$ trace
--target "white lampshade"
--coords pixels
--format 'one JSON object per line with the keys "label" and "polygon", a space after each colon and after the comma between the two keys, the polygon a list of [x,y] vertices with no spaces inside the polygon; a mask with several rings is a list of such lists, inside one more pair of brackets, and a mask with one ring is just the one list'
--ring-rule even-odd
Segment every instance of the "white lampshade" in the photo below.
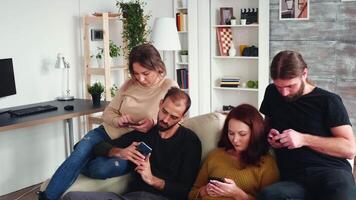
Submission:
{"label": "white lampshade", "polygon": [[61,53],[58,53],[57,56],[56,65],[55,63],[55,68],[69,68],[69,65],[68,67],[64,57]]}
{"label": "white lampshade", "polygon": [[177,29],[174,18],[163,17],[161,18],[156,18],[153,27],[151,37],[151,41],[153,46],[159,50],[165,51],[169,51],[180,50],[181,48],[179,37]]}

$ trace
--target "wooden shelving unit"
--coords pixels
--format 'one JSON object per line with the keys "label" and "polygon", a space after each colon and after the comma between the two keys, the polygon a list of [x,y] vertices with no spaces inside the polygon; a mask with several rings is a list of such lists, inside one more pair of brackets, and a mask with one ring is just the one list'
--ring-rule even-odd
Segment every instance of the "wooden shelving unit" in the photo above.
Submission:
{"label": "wooden shelving unit", "polygon": [[[85,98],[91,99],[91,95],[87,91],[87,85],[90,85],[92,82],[92,76],[102,76],[104,81],[105,90],[104,91],[105,96],[104,97],[106,101],[110,101],[112,99],[111,94],[111,88],[113,84],[111,79],[112,71],[123,70],[125,79],[128,75],[128,69],[127,64],[112,65],[111,62],[109,44],[110,38],[109,33],[110,23],[114,22],[118,22],[119,17],[109,17],[109,13],[102,13],[102,16],[98,16],[88,15],[84,16],[83,22],[84,32],[83,40],[84,48],[84,80]],[[100,24],[100,27],[103,31],[103,66],[95,66],[91,64],[90,39],[90,29],[92,24]],[[98,124],[102,123],[102,118],[98,115],[94,116],[88,116],[88,130],[90,130],[93,124]]]}

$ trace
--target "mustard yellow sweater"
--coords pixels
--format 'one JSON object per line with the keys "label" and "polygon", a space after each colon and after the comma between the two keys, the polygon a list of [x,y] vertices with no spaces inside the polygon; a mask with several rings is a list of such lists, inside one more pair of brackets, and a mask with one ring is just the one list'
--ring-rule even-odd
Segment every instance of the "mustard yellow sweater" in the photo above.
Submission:
{"label": "mustard yellow sweater", "polygon": [[145,87],[141,85],[136,81],[132,79],[127,80],[119,90],[113,99],[110,103],[105,109],[102,116],[103,120],[103,125],[107,133],[111,139],[115,139],[128,132],[133,130],[131,129],[118,127],[118,119],[122,114],[127,114],[132,116],[134,121],[136,122],[146,118],[152,119],[156,122],[159,109],[159,103],[163,98],[167,92],[171,87],[179,87],[177,83],[171,79],[163,78],[160,82],[150,87]]}
{"label": "mustard yellow sweater", "polygon": [[275,182],[279,179],[279,172],[276,164],[274,159],[271,155],[267,155],[262,157],[260,162],[260,166],[243,166],[240,161],[234,158],[223,149],[219,148],[209,154],[202,166],[196,180],[190,193],[189,194],[189,199],[192,200],[196,199],[211,200],[216,200],[231,199],[229,198],[214,198],[209,196],[199,197],[199,189],[204,186],[208,183],[208,177],[211,176],[224,178],[228,178],[234,180],[236,185],[245,192],[249,195],[250,199],[254,199],[259,191],[263,188]]}

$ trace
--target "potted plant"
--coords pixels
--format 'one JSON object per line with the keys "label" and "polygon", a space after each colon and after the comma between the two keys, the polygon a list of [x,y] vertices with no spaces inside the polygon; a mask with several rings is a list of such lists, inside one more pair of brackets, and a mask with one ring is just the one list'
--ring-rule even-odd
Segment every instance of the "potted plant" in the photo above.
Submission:
{"label": "potted plant", "polygon": [[95,57],[95,58],[97,62],[98,67],[104,66],[103,65],[103,48],[99,47],[97,47],[97,51],[98,50],[96,54],[94,55],[89,56],[92,58]]}
{"label": "potted plant", "polygon": [[[120,56],[121,47],[116,45],[111,39],[109,42],[109,56],[113,59],[118,57],[119,56]],[[97,61],[98,67],[99,67],[103,66],[103,62],[104,50],[102,47],[97,47],[98,50],[96,54],[95,55],[95,57]],[[91,58],[94,57],[94,55],[91,55]]]}
{"label": "potted plant", "polygon": [[92,85],[88,85],[88,93],[90,93],[92,97],[94,107],[95,106],[99,106],[100,104],[101,96],[104,91],[104,87],[102,83],[98,82],[96,82]]}
{"label": "potted plant", "polygon": [[237,24],[236,21],[236,17],[234,16],[232,16],[230,20],[230,24],[232,25],[236,25]]}
{"label": "potted plant", "polygon": [[113,98],[115,95],[118,89],[118,88],[114,83],[113,85],[110,89],[111,97]]}
{"label": "potted plant", "polygon": [[132,0],[128,2],[124,0],[119,0],[116,4],[122,17],[120,19],[123,23],[123,28],[122,35],[125,46],[124,47],[124,52],[125,58],[128,58],[129,53],[133,47],[145,43],[147,43],[147,39],[150,32],[149,28],[147,26],[148,21],[151,16],[144,13],[143,6],[144,8],[145,4],[139,0]]}
{"label": "potted plant", "polygon": [[181,50],[180,52],[181,62],[183,63],[187,63],[188,61],[188,50]]}

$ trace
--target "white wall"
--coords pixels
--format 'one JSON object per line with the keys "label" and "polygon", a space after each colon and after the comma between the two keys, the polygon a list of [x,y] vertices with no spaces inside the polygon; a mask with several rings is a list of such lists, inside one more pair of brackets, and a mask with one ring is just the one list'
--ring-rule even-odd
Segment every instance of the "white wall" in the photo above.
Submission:
{"label": "white wall", "polygon": [[[62,52],[68,59],[72,67],[70,76],[71,88],[71,93],[78,97],[83,97],[82,84],[83,79],[82,72],[82,45],[81,36],[82,30],[81,16],[94,12],[117,11],[114,0],[105,1],[99,0],[66,0],[58,1],[38,0],[34,1],[20,0],[1,0],[0,5],[0,58],[13,58],[17,94],[10,97],[0,98],[0,109],[13,106],[51,100],[60,95],[63,86],[62,79],[62,71],[54,68],[55,59],[58,52]],[[0,196],[8,193],[40,182],[50,177],[56,169],[65,158],[65,127],[63,121],[44,125],[3,132],[0,132]],[[158,16],[173,16],[172,1],[162,0],[146,0],[147,4],[146,9],[151,10],[152,18],[149,24],[153,25],[153,19]],[[75,134],[82,134],[81,126],[77,126]]]}

